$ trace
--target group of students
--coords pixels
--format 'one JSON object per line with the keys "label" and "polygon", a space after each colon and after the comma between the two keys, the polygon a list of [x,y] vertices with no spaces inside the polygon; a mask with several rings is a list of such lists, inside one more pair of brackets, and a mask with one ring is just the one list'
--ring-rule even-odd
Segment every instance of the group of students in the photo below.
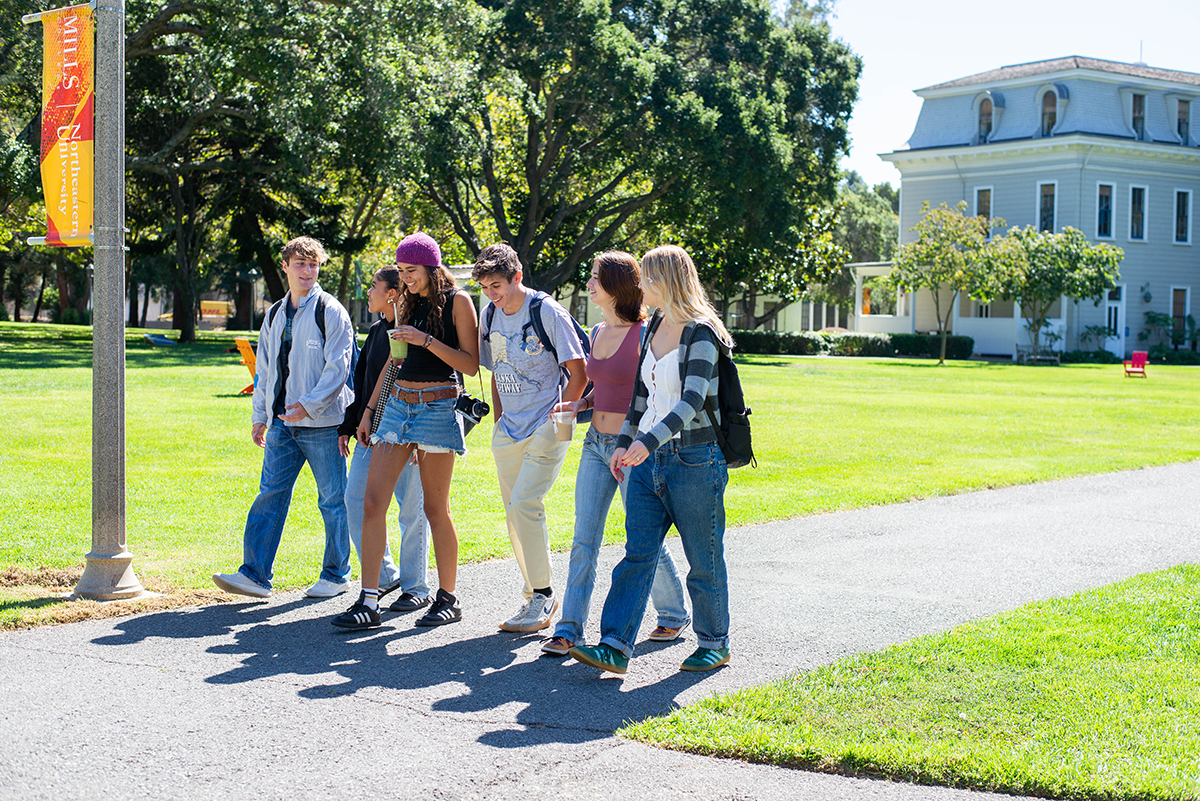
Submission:
{"label": "group of students", "polygon": [[[474,305],[441,262],[440,247],[427,233],[406,236],[397,249],[396,264],[377,271],[368,293],[369,310],[382,316],[371,328],[353,371],[354,333],[346,311],[315,282],[326,255],[320,243],[304,236],[286,244],[281,255],[290,293],[268,312],[260,333],[252,427],[254,443],[266,448],[259,493],[247,518],[239,572],[212,577],[223,590],[256,597],[269,596],[274,561],[294,484],[306,460],[312,467],[326,529],[325,559],[319,580],[306,593],[328,598],[349,590],[349,542],[360,552],[362,589],[353,606],[330,621],[343,629],[366,629],[380,625],[380,598],[398,589],[392,612],[426,610],[415,625],[438,626],[462,620],[456,582],[458,541],[448,501],[455,456],[465,453],[461,376],[476,376],[481,365],[491,371],[495,422],[491,444],[511,543],[524,580],[522,607],[499,627],[515,633],[549,629],[561,605],[551,586],[550,548],[543,499],[556,479],[571,443],[557,438],[551,415],[591,416],[576,481],[574,538],[560,618],[541,650],[615,673],[625,673],[649,599],[659,614],[651,640],[675,640],[692,624],[699,647],[680,665],[683,670],[708,671],[729,661],[728,589],[724,554],[726,463],[716,439],[720,412],[714,412],[718,354],[733,342],[702,288],[689,254],[674,245],[654,248],[639,261],[625,252],[607,252],[595,258],[587,288],[604,319],[583,340],[568,312],[548,295],[525,288],[519,256],[507,244],[490,245],[479,254],[471,273],[488,300],[477,318]],[[603,607],[598,645],[583,643],[607,512],[619,488],[625,508],[626,546]],[[680,575],[663,541],[674,524],[687,560],[688,608]],[[388,548],[386,512],[394,495],[400,508],[399,565]],[[438,591],[431,597],[425,575],[431,538],[437,567]],[[393,358],[393,343],[406,343],[407,353]]]}

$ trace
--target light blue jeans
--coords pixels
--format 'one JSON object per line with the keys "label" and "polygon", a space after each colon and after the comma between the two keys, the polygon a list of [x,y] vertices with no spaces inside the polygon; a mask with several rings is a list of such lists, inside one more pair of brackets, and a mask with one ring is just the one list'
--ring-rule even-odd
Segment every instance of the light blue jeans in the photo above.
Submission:
{"label": "light blue jeans", "polygon": [[[616,437],[599,432],[590,426],[583,445],[575,489],[575,529],[566,590],[562,602],[562,616],[555,629],[554,636],[563,637],[574,643],[582,643],[594,587],[599,550],[602,545],[606,519],[617,488],[621,490],[623,506],[628,480],[619,485],[608,468],[615,446]],[[675,628],[683,626],[690,620],[678,571],[664,542],[659,552],[650,595],[658,612],[658,625]]]}
{"label": "light blue jeans", "polygon": [[682,447],[676,439],[664,444],[628,473],[626,497],[626,555],[613,570],[612,586],[602,610],[601,641],[632,657],[635,638],[644,614],[659,552],[667,531],[673,525],[677,528],[689,566],[687,585],[693,608],[693,623],[699,646],[713,649],[729,647],[728,583],[724,553],[725,513],[723,495],[728,479],[727,464],[716,442]]}
{"label": "light blue jeans", "polygon": [[324,523],[326,538],[321,578],[338,584],[348,580],[350,546],[345,502],[346,462],[339,449],[337,426],[314,428],[287,425],[275,419],[267,430],[259,493],[249,510],[244,535],[244,562],[239,572],[265,588],[271,588],[273,565],[290,505],[294,485],[303,466],[307,461],[312,471],[318,492],[318,504]]}
{"label": "light blue jeans", "polygon": [[[411,463],[405,467],[396,484],[394,496],[399,507],[398,520],[400,531],[400,563],[397,567],[390,551],[390,545],[386,546],[380,571],[378,588],[386,587],[400,580],[401,591],[423,598],[430,594],[426,579],[429,551],[429,529],[423,506],[423,493],[417,463]],[[363,507],[372,449],[355,444],[351,459],[345,494],[350,539],[361,560],[361,548]]]}

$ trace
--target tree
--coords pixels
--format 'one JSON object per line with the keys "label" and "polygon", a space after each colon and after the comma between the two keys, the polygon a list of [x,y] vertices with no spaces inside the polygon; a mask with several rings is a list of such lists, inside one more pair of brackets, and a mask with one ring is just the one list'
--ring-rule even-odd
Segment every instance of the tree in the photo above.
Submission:
{"label": "tree", "polygon": [[846,174],[838,190],[837,201],[839,208],[834,235],[835,241],[848,251],[848,261],[855,262],[885,261],[891,258],[896,249],[899,230],[899,219],[886,196],[886,191],[891,185],[884,183],[871,190],[856,172],[852,171]]}
{"label": "tree", "polygon": [[[993,263],[981,258],[990,228],[1005,225],[1000,218],[969,217],[965,215],[967,204],[961,201],[953,210],[944,203],[931,210],[927,201],[922,207],[923,216],[911,230],[917,234],[916,239],[899,247],[895,259],[895,267],[889,278],[890,285],[904,291],[931,290],[941,342],[939,364],[944,364],[950,317],[961,292],[989,303],[1001,290],[1001,278]],[[942,288],[950,290],[950,297],[943,310]]]}
{"label": "tree", "polygon": [[1124,254],[1120,248],[1105,243],[1091,244],[1081,231],[1067,226],[1059,233],[1038,230],[1032,226],[1012,229],[990,243],[982,259],[987,269],[1001,279],[1000,294],[1018,300],[1029,330],[1035,354],[1040,345],[1040,335],[1054,303],[1064,296],[1076,299],[1098,297],[1115,287],[1119,276],[1119,266]]}
{"label": "tree", "polygon": [[722,274],[750,275],[773,254],[795,247],[808,204],[832,195],[837,160],[847,147],[846,128],[861,62],[822,25],[779,23],[765,5],[745,0],[687,0],[666,4],[643,0],[493,0],[475,39],[477,68],[446,82],[444,95],[430,99],[422,127],[425,162],[419,181],[422,192],[445,214],[472,256],[495,237],[515,247],[531,285],[551,290],[578,277],[579,266],[600,250],[634,241],[649,227],[681,232],[684,246],[720,255]]}

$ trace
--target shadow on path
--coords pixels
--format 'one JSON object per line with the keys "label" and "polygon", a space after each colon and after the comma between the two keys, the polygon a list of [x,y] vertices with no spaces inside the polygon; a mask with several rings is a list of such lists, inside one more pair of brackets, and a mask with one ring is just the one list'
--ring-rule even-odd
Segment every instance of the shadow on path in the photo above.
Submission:
{"label": "shadow on path", "polygon": [[[500,748],[519,748],[542,742],[577,743],[607,738],[622,724],[677,709],[675,699],[707,674],[674,672],[658,681],[626,689],[623,679],[567,659],[528,655],[542,637],[501,632],[445,642],[445,636],[456,630],[414,628],[411,616],[388,616],[381,628],[349,633],[332,627],[326,617],[296,619],[290,613],[315,601],[303,599],[278,605],[250,604],[213,606],[191,611],[172,611],[123,620],[118,625],[122,633],[96,638],[95,644],[121,646],[157,637],[200,640],[232,634],[234,641],[208,645],[206,653],[245,656],[237,667],[205,677],[207,684],[234,686],[281,676],[303,686],[297,696],[313,703],[357,694],[371,701],[449,715],[461,715],[495,728],[480,737],[478,742]],[[674,643],[641,643],[638,647],[642,656],[665,648],[677,648],[681,661],[691,649],[681,640]],[[270,622],[285,615],[291,619]]]}

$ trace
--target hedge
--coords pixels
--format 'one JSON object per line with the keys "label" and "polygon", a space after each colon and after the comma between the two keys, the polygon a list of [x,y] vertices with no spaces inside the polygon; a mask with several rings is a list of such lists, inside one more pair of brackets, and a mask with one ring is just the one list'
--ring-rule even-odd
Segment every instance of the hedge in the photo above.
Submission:
{"label": "hedge", "polygon": [[[940,351],[940,339],[937,335],[915,334],[873,334],[826,332],[785,332],[736,330],[731,332],[735,340],[738,352],[760,354],[815,355],[881,357],[903,356],[936,358]],[[973,351],[974,343],[972,338],[963,336],[949,336],[947,340],[947,359],[969,359]]]}

